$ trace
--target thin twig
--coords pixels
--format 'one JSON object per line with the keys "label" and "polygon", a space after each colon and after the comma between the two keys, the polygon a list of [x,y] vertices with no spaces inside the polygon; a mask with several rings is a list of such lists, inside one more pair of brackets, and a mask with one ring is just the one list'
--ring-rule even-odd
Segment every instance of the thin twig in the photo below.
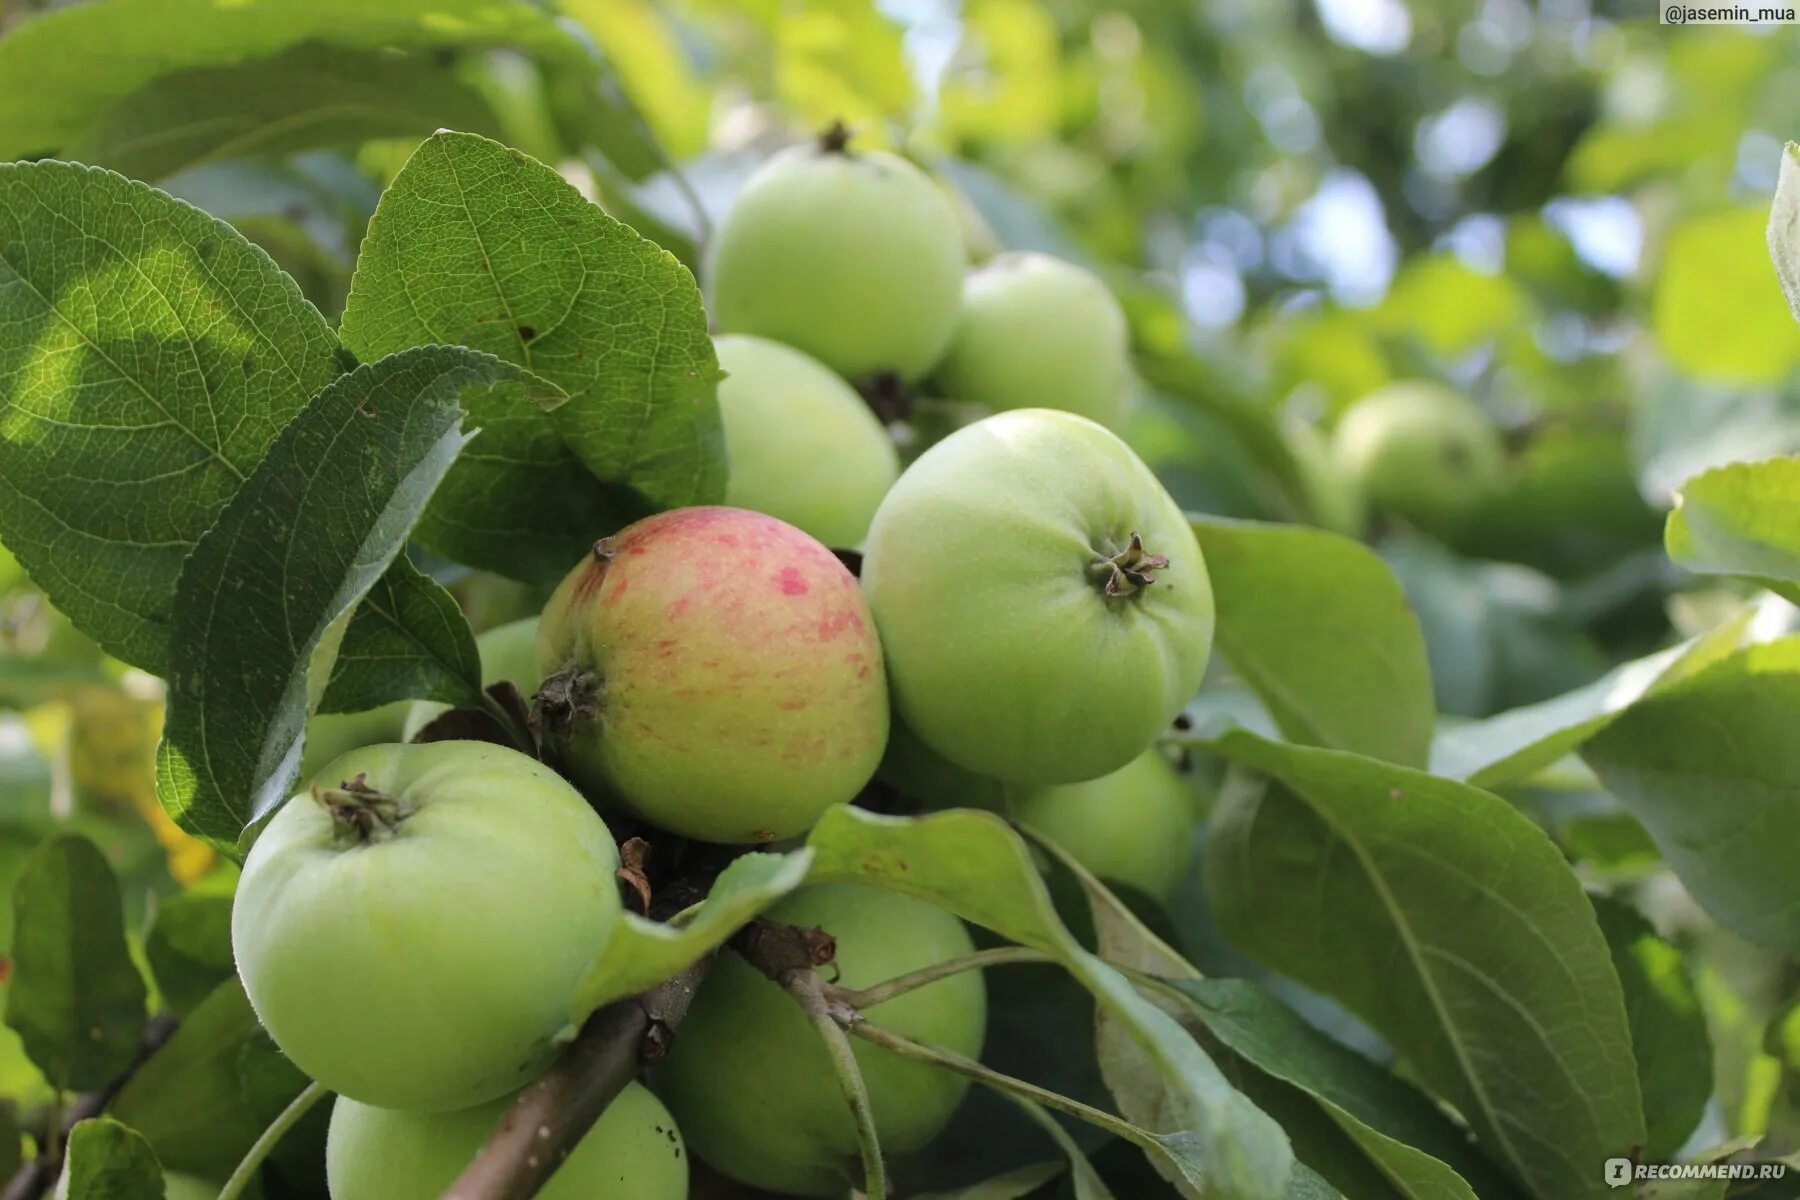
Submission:
{"label": "thin twig", "polygon": [[315,1081],[310,1083],[275,1119],[260,1135],[232,1173],[220,1193],[217,1200],[239,1200],[256,1178],[262,1164],[292,1129],[318,1101],[330,1094],[328,1089]]}
{"label": "thin twig", "polygon": [[1024,1080],[996,1071],[953,1051],[911,1039],[862,1019],[857,1019],[847,1027],[850,1034],[907,1058],[951,1070],[1010,1096],[1026,1098],[1094,1125],[1138,1146],[1163,1154],[1167,1151],[1150,1133],[1114,1115]]}
{"label": "thin twig", "polygon": [[810,968],[789,972],[782,985],[799,1003],[822,1040],[830,1056],[856,1129],[864,1176],[862,1190],[867,1200],[887,1200],[888,1185],[872,1105],[862,1073],[843,1025],[855,1019],[855,1014],[828,998],[824,981]]}
{"label": "thin twig", "polygon": [[1045,953],[1022,946],[1006,946],[974,952],[954,958],[859,989],[836,989],[833,998],[859,1010],[870,1008],[906,993],[966,971],[1002,965],[1028,963],[1051,963],[1056,960]]}
{"label": "thin twig", "polygon": [[[137,1071],[173,1034],[177,1026],[176,1018],[167,1014],[160,1014],[147,1021],[136,1055],[123,1072],[99,1089],[77,1095],[58,1119],[53,1117],[53,1134],[46,1139],[59,1150],[65,1145],[68,1132],[81,1121],[100,1115]],[[7,1183],[0,1200],[34,1200],[50,1191],[62,1169],[62,1155],[58,1152],[47,1151],[22,1166]]]}
{"label": "thin twig", "polygon": [[679,1024],[711,960],[705,958],[648,993],[613,1003],[595,1012],[556,1062],[517,1097],[477,1156],[443,1194],[442,1200],[530,1200],[592,1127],[612,1100],[633,1081],[644,1058],[660,1056],[667,1043],[669,1031]]}

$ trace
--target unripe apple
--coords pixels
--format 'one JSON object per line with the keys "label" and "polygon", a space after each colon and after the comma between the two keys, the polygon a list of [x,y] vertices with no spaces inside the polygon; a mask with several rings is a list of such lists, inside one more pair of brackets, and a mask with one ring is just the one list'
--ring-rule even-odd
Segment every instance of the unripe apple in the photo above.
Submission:
{"label": "unripe apple", "polygon": [[542,727],[570,775],[585,787],[606,793],[644,820],[681,835],[723,843],[762,842],[803,833],[830,805],[850,800],[873,775],[888,733],[888,705],[881,647],[857,581],[829,550],[795,527],[763,514],[727,507],[696,507],[653,515],[604,540],[563,581],[542,613],[537,660],[545,679],[536,701]]}
{"label": "unripe apple", "polygon": [[246,859],[232,909],[232,944],[240,976],[257,1015],[280,1049],[305,1073],[344,1096],[385,1107],[426,1111],[469,1107],[516,1089],[543,1067],[571,1025],[577,987],[619,918],[616,841],[580,793],[545,766],[516,751],[485,743],[448,741],[421,745],[383,745],[352,751],[321,771],[313,790],[292,797],[269,822]]}
{"label": "unripe apple", "polygon": [[[326,1147],[327,1182],[332,1200],[438,1200],[482,1147],[513,1101],[508,1097],[475,1107],[448,1112],[416,1113],[377,1108],[339,1097],[331,1114]],[[682,1136],[661,1100],[635,1081],[612,1100],[594,1125],[536,1194],[539,1200],[686,1200],[688,1167]]]}
{"label": "unripe apple", "polygon": [[[475,639],[481,666],[481,684],[484,689],[504,681],[512,682],[526,701],[535,693],[539,680],[536,664],[536,645],[538,618],[534,616],[486,630]],[[449,709],[449,705],[433,701],[414,701],[409,707],[404,724],[402,740],[410,742],[432,721]]]}
{"label": "unripe apple", "polygon": [[1191,526],[1153,474],[1120,439],[1086,418],[1050,410],[1017,410],[963,428],[926,452],[903,475],[880,506],[867,543],[861,578],[878,622],[898,713],[929,747],[970,772],[1018,783],[1058,783],[1093,778],[1124,766],[1150,745],[1198,689],[1210,652],[1214,605],[1205,563]]}
{"label": "unripe apple", "polygon": [[408,737],[407,723],[414,701],[400,700],[368,710],[345,713],[315,713],[306,722],[300,777],[302,781],[310,780],[320,769],[351,750],[366,746],[400,741]]}
{"label": "unripe apple", "polygon": [[1166,900],[1187,870],[1196,820],[1192,798],[1180,777],[1160,751],[1151,748],[1117,771],[1093,780],[1024,790],[1016,802],[1013,814],[1019,823],[1049,838],[1090,871],[1105,880],[1125,884],[1157,900]]}
{"label": "unripe apple", "polygon": [[1288,443],[1298,469],[1308,508],[1319,527],[1353,538],[1361,538],[1367,524],[1367,504],[1361,482],[1333,452],[1331,444],[1313,425],[1297,422],[1287,427]]}
{"label": "unripe apple", "polygon": [[712,241],[708,269],[712,314],[721,332],[758,334],[803,350],[853,382],[890,371],[908,380],[922,375],[936,362],[949,342],[956,318],[967,255],[954,207],[931,179],[907,161],[882,151],[850,151],[839,128],[815,142],[779,153],[751,177],[728,211]]}
{"label": "unripe apple", "polygon": [[928,810],[970,806],[1000,813],[1004,808],[1003,783],[977,774],[948,760],[924,743],[902,720],[891,718],[888,744],[877,774],[880,780],[901,794],[919,802]]}
{"label": "unripe apple", "polygon": [[1392,384],[1354,403],[1338,421],[1332,448],[1375,505],[1426,529],[1440,528],[1473,504],[1498,483],[1505,463],[1501,436],[1479,407],[1464,394],[1431,381],[1415,380]]}
{"label": "unripe apple", "polygon": [[[840,1196],[860,1177],[858,1140],[840,1085],[819,1035],[792,997],[739,956],[723,952],[702,985],[654,1082],[675,1113],[694,1153],[717,1171],[747,1185],[800,1196]],[[826,974],[847,988],[863,987],[972,952],[973,944],[963,923],[945,910],[886,890],[852,883],[808,886],[765,914],[777,922],[824,929],[836,938],[835,974]],[[853,1042],[854,1055],[867,1089],[884,1153],[903,1154],[920,1148],[941,1130],[967,1087],[966,1079],[862,1042]],[[869,1022],[972,1058],[979,1057],[985,1029],[986,993],[979,971],[954,975],[865,1010]]]}
{"label": "unripe apple", "polygon": [[1025,408],[1052,408],[1078,413],[1113,429],[1120,427],[1134,393],[1126,317],[1110,290],[1094,273],[1044,253],[1003,253],[967,277],[963,291],[963,306],[951,345],[935,374],[949,395],[998,411]]}
{"label": "unripe apple", "polygon": [[873,513],[899,473],[899,458],[892,438],[862,398],[839,377],[812,357],[779,343],[748,335],[723,335],[714,339],[720,365],[728,374],[717,390],[730,464],[726,503],[778,517],[832,547],[860,547]]}

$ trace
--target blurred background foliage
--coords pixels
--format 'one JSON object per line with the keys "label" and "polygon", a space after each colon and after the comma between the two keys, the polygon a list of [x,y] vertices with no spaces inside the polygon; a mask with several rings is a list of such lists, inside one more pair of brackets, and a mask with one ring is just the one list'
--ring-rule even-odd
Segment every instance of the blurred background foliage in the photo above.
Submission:
{"label": "blurred background foliage", "polygon": [[[1145,388],[1129,437],[1190,509],[1235,516],[1316,522],[1372,541],[1399,576],[1424,626],[1444,720],[1480,717],[1590,684],[1618,663],[1714,625],[1748,594],[1681,575],[1661,552],[1662,519],[1680,482],[1709,465],[1800,450],[1800,338],[1771,272],[1762,234],[1781,150],[1800,105],[1796,29],[1668,28],[1643,19],[1644,0],[584,0],[534,6],[560,26],[560,42],[426,23],[378,50],[298,42],[265,59],[182,60],[88,113],[73,144],[0,148],[0,158],[47,151],[116,167],[226,218],[267,249],[329,316],[341,310],[358,244],[379,192],[420,138],[441,125],[490,133],[552,163],[594,199],[699,269],[706,233],[747,173],[774,149],[838,119],[933,168],[958,195],[977,254],[1031,247],[1077,259],[1104,273],[1126,302]],[[231,868],[170,828],[151,796],[160,683],[107,660],[63,620],[0,551],[0,880],[52,823],[76,822],[108,851],[126,886],[132,928],[194,880],[227,880]],[[1716,1094],[1694,1146],[1763,1131],[1791,1150],[1800,1140],[1800,970],[1707,922],[1662,867],[1646,835],[1579,767],[1564,766],[1514,795],[1596,884],[1631,893],[1686,955],[1717,1051]],[[1368,512],[1330,476],[1326,444],[1336,415],[1387,381],[1434,378],[1468,393],[1507,438],[1505,484],[1471,511],[1423,531]],[[443,567],[480,629],[534,610],[526,588]],[[1191,903],[1173,933],[1202,967],[1235,966]],[[38,1097],[12,1032],[0,1028],[0,1093]],[[9,39],[76,6],[13,1],[0,7]]]}

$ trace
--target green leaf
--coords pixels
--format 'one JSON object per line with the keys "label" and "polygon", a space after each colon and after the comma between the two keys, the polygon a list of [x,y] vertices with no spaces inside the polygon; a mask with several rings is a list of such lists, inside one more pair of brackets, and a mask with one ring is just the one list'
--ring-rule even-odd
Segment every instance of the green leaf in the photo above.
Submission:
{"label": "green leaf", "polygon": [[[1421,1092],[1309,1025],[1281,1002],[1247,979],[1181,980],[1174,985],[1190,999],[1193,1013],[1215,1037],[1250,1064],[1311,1096],[1385,1177],[1399,1195],[1412,1198],[1480,1196],[1487,1200],[1518,1193],[1466,1143],[1466,1136]],[[1480,1184],[1478,1193],[1466,1179]]]}
{"label": "green leaf", "polygon": [[1389,1039],[1425,1085],[1463,1112],[1493,1157],[1538,1194],[1572,1197],[1605,1195],[1596,1163],[1643,1143],[1644,1127],[1622,993],[1590,904],[1559,851],[1537,827],[1503,800],[1466,785],[1349,754],[1272,742],[1238,731],[1220,740],[1219,752],[1272,778],[1226,789],[1213,813],[1205,873],[1214,914],[1227,937],[1266,964],[1336,998]]}
{"label": "green leaf", "polygon": [[1295,1165],[1281,1129],[1234,1090],[1196,1042],[1172,1018],[1138,994],[1124,976],[1082,947],[1060,920],[1024,842],[997,815],[973,810],[952,810],[917,819],[881,816],[843,805],[827,811],[807,839],[816,856],[810,878],[814,881],[846,880],[877,884],[939,905],[1006,938],[1049,954],[1062,964],[1129,1033],[1168,1080],[1177,1104],[1171,1119],[1174,1132],[1162,1135],[1164,1165],[1175,1169],[1191,1188],[1215,1189],[1243,1200],[1271,1200],[1283,1194]]}
{"label": "green leaf", "polygon": [[1489,788],[1522,780],[1552,765],[1606,728],[1633,704],[1708,667],[1733,652],[1743,636],[1751,614],[1746,613],[1678,646],[1620,665],[1595,682],[1546,701],[1507,711],[1485,719],[1442,728],[1432,746],[1431,768],[1434,773]]}
{"label": "green leaf", "polygon": [[1672,561],[1697,573],[1742,576],[1757,580],[1795,603],[1800,603],[1800,457],[1785,457],[1754,463],[1735,463],[1709,470],[1686,481],[1675,495],[1675,506],[1666,524],[1665,546]]}
{"label": "green leaf", "polygon": [[1318,529],[1196,517],[1192,522],[1205,554],[1218,608],[1217,640],[1221,651],[1267,705],[1286,737],[1301,742],[1360,753],[1420,767],[1426,762],[1435,711],[1423,637],[1397,580],[1376,555],[1360,543]]}
{"label": "green leaf", "polygon": [[156,674],[166,671],[175,590],[182,561],[295,413],[345,368],[330,329],[287,277],[231,227],[157,191],[102,170],[61,163],[0,164],[0,381],[0,536],[58,607],[113,655]]}
{"label": "green leaf", "polygon": [[66,833],[47,838],[25,863],[13,887],[12,971],[6,995],[5,1023],[19,1033],[27,1053],[53,1087],[65,1090],[93,1090],[118,1075],[135,1056],[145,1025],[146,988],[127,949],[119,884],[99,849],[84,837]]}
{"label": "green leaf", "polygon": [[725,943],[751,919],[804,882],[812,862],[812,853],[803,850],[788,854],[750,853],[738,858],[717,878],[706,900],[683,922],[662,924],[626,912],[587,975],[578,994],[573,1016],[579,1021],[605,1003],[647,990],[679,972]]}
{"label": "green leaf", "polygon": [[1448,251],[1423,254],[1409,261],[1396,277],[1387,296],[1372,315],[1377,328],[1396,336],[1415,338],[1435,352],[1450,358],[1461,355],[1483,342],[1513,331],[1532,320],[1532,305],[1522,286],[1507,273],[1478,271]]}
{"label": "green leaf", "polygon": [[[400,555],[359,602],[339,647],[328,686],[318,707],[321,712],[359,712],[401,699],[428,699],[456,706],[481,706],[481,665],[470,623],[448,591]],[[449,474],[454,479],[465,458]]]}
{"label": "green leaf", "polygon": [[191,891],[157,898],[144,935],[145,956],[164,1002],[177,1017],[185,1017],[221,984],[236,974],[230,934],[231,894]]}
{"label": "green leaf", "polygon": [[187,69],[261,61],[309,40],[325,43],[339,51],[502,45],[579,64],[581,54],[547,10],[531,4],[495,3],[490,0],[384,0],[378,4],[328,5],[305,0],[251,0],[222,6],[214,0],[110,0],[104,6],[72,5],[22,22],[0,41],[0,160],[64,153],[125,99],[156,80]]}
{"label": "green leaf", "polygon": [[1309,493],[1304,471],[1268,406],[1198,355],[1187,353],[1148,353],[1137,356],[1136,369],[1148,384],[1175,399],[1214,418],[1242,443],[1246,455],[1260,468],[1294,512],[1307,512]]}
{"label": "green leaf", "polygon": [[[1053,840],[1027,828],[1019,831],[1075,880],[1088,900],[1097,954],[1110,966],[1164,978],[1197,978],[1200,972],[1152,932],[1105,884]],[[1096,1006],[1094,1014],[1096,1056],[1103,1078],[1122,1115],[1139,1126],[1164,1134],[1178,1127],[1184,1105],[1181,1088],[1144,1049],[1128,1025],[1105,1006]],[[1180,1021],[1183,1013],[1157,994],[1140,987],[1139,995]],[[1181,1175],[1171,1164],[1151,1159],[1151,1165],[1165,1178],[1175,1183]],[[1283,1127],[1291,1139],[1293,1130]]]}
{"label": "green leaf", "polygon": [[1622,984],[1645,1111],[1647,1138],[1642,1157],[1648,1162],[1672,1161],[1701,1119],[1712,1091],[1713,1055],[1705,1018],[1682,951],[1656,935],[1647,921],[1628,905],[1597,895],[1591,899]]}
{"label": "green leaf", "polygon": [[1800,636],[1747,648],[1631,708],[1584,749],[1584,757],[1605,786],[1641,820],[1676,874],[1701,906],[1726,926],[1754,942],[1789,951],[1800,950],[1800,906],[1792,882],[1794,862],[1800,861],[1800,752],[1796,752],[1795,731],[1800,725]]}
{"label": "green leaf", "polygon": [[422,137],[444,127],[496,133],[494,117],[477,92],[459,79],[455,62],[434,54],[357,51],[308,42],[266,59],[190,69],[166,75],[111,105],[60,156],[110,168],[132,178],[154,181],[209,162],[265,156],[273,157],[324,146],[353,145],[372,139]]}
{"label": "green leaf", "polygon": [[472,400],[468,407],[467,427],[482,434],[467,449],[414,533],[417,541],[447,558],[531,582],[553,584],[587,554],[599,533],[610,532],[647,511],[638,499],[600,483],[570,454],[553,414],[567,407],[567,395],[547,381],[509,363],[520,382]]}
{"label": "green leaf", "polygon": [[158,752],[158,796],[166,810],[195,834],[228,843],[285,799],[298,769],[308,705],[307,675],[314,649],[400,554],[409,530],[466,441],[459,425],[468,393],[515,382],[516,368],[460,347],[425,347],[363,366],[328,387],[289,425],[186,562],[181,577],[164,738]]}
{"label": "green leaf", "polygon": [[1780,292],[1765,266],[1767,216],[1760,206],[1743,206],[1690,217],[1675,225],[1666,238],[1652,305],[1652,324],[1659,348],[1675,366],[1695,376],[1720,382],[1752,385],[1777,383],[1800,361],[1800,331],[1791,315],[1782,313]]}
{"label": "green leaf", "polygon": [[[555,413],[555,425],[575,457],[600,481],[629,486],[656,505],[670,507],[718,500],[724,485],[723,437],[715,397],[718,370],[695,280],[676,259],[587,201],[550,168],[482,137],[445,132],[424,142],[383,196],[364,243],[342,327],[346,343],[366,357],[436,340],[469,345],[519,364],[563,388],[572,399]],[[598,518],[571,497],[535,515],[543,528],[598,536]],[[548,457],[532,469],[550,471]]]}
{"label": "green leaf", "polygon": [[78,1122],[69,1133],[63,1179],[59,1180],[56,1200],[147,1200],[164,1196],[163,1170],[149,1143],[142,1135],[113,1118],[99,1117]]}
{"label": "green leaf", "polygon": [[1064,1154],[1068,1167],[1068,1175],[1074,1200],[1114,1200],[1114,1195],[1088,1160],[1080,1145],[1056,1118],[1039,1103],[1023,1097],[1010,1097],[1051,1139]]}
{"label": "green leaf", "polygon": [[128,1080],[111,1108],[112,1114],[145,1135],[166,1168],[213,1178],[225,1178],[264,1129],[240,1082],[240,1061],[247,1047],[267,1040],[240,984],[234,977],[223,984],[186,1016],[168,1041]]}
{"label": "green leaf", "polygon": [[[1203,1027],[1226,1049],[1265,1074],[1312,1098],[1349,1146],[1343,1153],[1366,1158],[1396,1196],[1473,1197],[1469,1185],[1447,1162],[1479,1182],[1484,1200],[1516,1195],[1516,1190],[1468,1147],[1465,1136],[1427,1098],[1366,1059],[1319,1032],[1255,984],[1242,980],[1208,980],[1151,932],[1104,884],[1047,839],[1032,837],[1078,879],[1090,903],[1099,953],[1110,963],[1163,979],[1186,1000],[1172,1002],[1161,989],[1146,994],[1189,1027]],[[1095,1014],[1102,1069],[1123,1110],[1141,1123],[1152,1122],[1164,1099],[1145,1087],[1140,1057],[1122,1044],[1117,1025],[1103,1012]],[[1295,1124],[1276,1114],[1291,1138],[1301,1147]]]}
{"label": "green leaf", "polygon": [[1777,278],[1795,319],[1800,321],[1800,145],[1788,141],[1782,154],[1777,186],[1766,226],[1766,240]]}

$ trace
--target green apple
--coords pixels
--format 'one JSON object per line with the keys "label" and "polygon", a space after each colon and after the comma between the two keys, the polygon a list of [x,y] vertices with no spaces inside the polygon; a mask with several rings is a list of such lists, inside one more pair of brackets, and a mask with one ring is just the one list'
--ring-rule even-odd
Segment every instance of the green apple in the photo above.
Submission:
{"label": "green apple", "polygon": [[1045,253],[1004,253],[969,275],[964,285],[962,310],[950,347],[935,374],[949,395],[998,411],[1025,408],[1053,408],[1077,413],[1112,428],[1120,427],[1134,393],[1126,317],[1108,287],[1090,271]]}
{"label": "green apple", "polygon": [[1196,820],[1192,798],[1180,777],[1160,751],[1151,748],[1116,772],[1092,780],[1023,790],[1012,811],[1018,822],[1050,839],[1091,872],[1105,880],[1125,884],[1157,900],[1166,900],[1187,870]]}
{"label": "green apple", "polygon": [[729,468],[726,503],[768,514],[790,523],[831,547],[860,547],[878,503],[899,474],[899,459],[892,437],[859,395],[823,364],[801,352],[767,339],[744,335],[722,335],[714,339],[719,361],[727,375],[717,392],[725,430]]}
{"label": "green apple", "polygon": [[771,516],[728,507],[695,507],[653,515],[604,540],[567,576],[543,611],[537,660],[545,681],[535,701],[549,743],[576,782],[610,796],[647,822],[685,836],[723,843],[763,842],[803,833],[828,806],[854,798],[878,765],[888,733],[888,700],[879,639],[856,580],[832,553],[811,536]]}
{"label": "green apple", "polygon": [[547,767],[515,751],[486,743],[449,741],[422,745],[383,745],[354,750],[323,769],[313,790],[292,797],[268,823],[246,859],[232,910],[232,944],[240,976],[257,1015],[280,1049],[306,1074],[347,1097],[385,1107],[424,1111],[469,1107],[516,1089],[543,1067],[571,1026],[577,986],[619,917],[616,843],[582,795]]}
{"label": "green apple", "polygon": [[775,156],[750,178],[725,215],[712,241],[707,271],[713,318],[721,332],[757,334],[801,349],[853,382],[890,372],[910,380],[923,374],[941,357],[955,325],[967,254],[955,209],[933,181],[906,160],[884,152],[852,152],[836,130],[812,144],[792,148]]}
{"label": "green apple", "polygon": [[[447,1112],[417,1113],[378,1108],[340,1097],[332,1110],[326,1147],[327,1182],[332,1200],[434,1200],[443,1195],[491,1134],[513,1099],[509,1097],[470,1108]],[[673,1119],[656,1096],[639,1083],[630,1083],[612,1102],[536,1195],[539,1200],[686,1200],[688,1168],[684,1143]]]}
{"label": "green apple", "polygon": [[1312,425],[1296,421],[1287,428],[1288,444],[1296,463],[1310,514],[1320,527],[1353,538],[1361,538],[1367,524],[1367,506],[1360,482],[1333,453],[1330,442]]}
{"label": "green apple", "polygon": [[998,812],[1004,808],[1003,784],[960,767],[926,745],[902,720],[892,718],[887,748],[877,773],[882,782],[933,810],[956,807],[973,807]]}
{"label": "green apple", "polygon": [[[504,681],[511,681],[527,701],[535,693],[539,680],[536,664],[536,645],[538,618],[534,616],[489,629],[478,636],[476,642],[481,668],[481,684],[484,689]],[[433,701],[416,701],[411,703],[406,716],[401,740],[410,742],[428,724],[449,709],[449,705]]]}
{"label": "green apple", "polygon": [[[720,954],[702,986],[655,1081],[697,1155],[714,1169],[746,1185],[802,1196],[841,1196],[860,1178],[858,1143],[851,1117],[825,1047],[794,999],[736,954]],[[829,884],[802,889],[765,914],[774,921],[824,929],[836,937],[835,980],[847,988],[863,987],[969,953],[974,945],[960,920],[942,909],[882,889],[856,884]],[[967,1087],[964,1078],[856,1041],[853,1052],[867,1088],[884,1152],[901,1155],[925,1145],[944,1125]],[[979,971],[954,975],[865,1010],[870,1022],[973,1058],[980,1055],[986,1016],[985,987]]]}
{"label": "green apple", "polygon": [[1415,380],[1392,384],[1356,402],[1339,418],[1333,442],[1334,453],[1375,505],[1426,529],[1438,529],[1474,504],[1500,482],[1506,456],[1500,434],[1479,407],[1465,395],[1435,382]]}
{"label": "green apple", "polygon": [[1121,768],[1149,746],[1197,690],[1209,657],[1215,609],[1209,579],[1192,527],[1153,474],[1120,439],[1092,421],[1069,413],[1028,409],[999,414],[953,433],[909,467],[878,510],[866,547],[862,578],[882,639],[898,714],[928,746],[967,771],[1012,782],[1049,784],[1093,778]]}
{"label": "green apple", "polygon": [[371,745],[401,741],[407,737],[408,717],[415,702],[401,700],[372,709],[347,713],[315,713],[306,723],[300,778],[304,781],[313,778],[321,768],[351,750]]}

